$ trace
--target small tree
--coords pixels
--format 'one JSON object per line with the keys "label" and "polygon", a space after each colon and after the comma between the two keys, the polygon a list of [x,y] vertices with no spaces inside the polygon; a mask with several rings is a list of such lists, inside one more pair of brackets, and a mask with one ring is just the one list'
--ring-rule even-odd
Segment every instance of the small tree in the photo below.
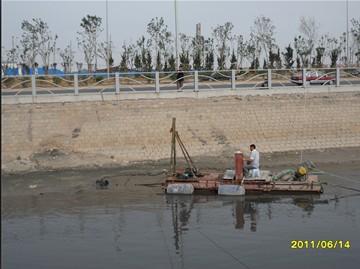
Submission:
{"label": "small tree", "polygon": [[231,60],[231,64],[230,69],[237,69],[237,58],[236,58],[234,50],[232,52]]}
{"label": "small tree", "polygon": [[341,45],[338,39],[333,37],[334,38],[329,37],[327,41],[328,51],[330,58],[331,62],[331,66],[332,68],[336,67],[339,56],[341,53]]}
{"label": "small tree", "polygon": [[7,59],[7,62],[10,63],[14,64],[19,62],[20,57],[19,53],[20,55],[19,47],[17,46],[13,48],[8,51],[6,55]]}
{"label": "small tree", "polygon": [[31,67],[34,68],[35,62],[35,60],[39,52],[40,41],[38,23],[40,19],[32,19],[32,21],[30,21],[24,20],[21,25],[21,28],[23,32],[22,37],[20,41],[22,48],[20,55],[20,60],[21,58],[22,62]]}
{"label": "small tree", "polygon": [[121,55],[120,67],[120,71],[124,72],[128,71],[127,60],[127,56],[126,51],[123,51],[123,53]]}
{"label": "small tree", "polygon": [[254,38],[250,38],[249,42],[247,43],[246,50],[246,56],[250,65],[251,70],[252,68],[253,70],[256,65],[255,62],[257,58],[257,55],[256,42]]}
{"label": "small tree", "polygon": [[72,50],[70,45],[68,45],[65,49],[60,51],[60,56],[62,60],[62,64],[64,68],[64,73],[70,73],[71,71],[72,64],[74,59],[74,54]]}
{"label": "small tree", "polygon": [[152,71],[152,59],[150,50],[147,50],[146,55],[146,59],[145,70],[148,71]]}
{"label": "small tree", "polygon": [[204,65],[206,70],[213,70],[214,68],[214,53],[213,40],[212,38],[208,38],[204,43],[205,59]]}
{"label": "small tree", "polygon": [[140,56],[136,53],[134,63],[135,67],[137,71],[141,70],[142,66],[142,64]]}
{"label": "small tree", "polygon": [[306,40],[301,36],[295,37],[294,44],[298,57],[301,59],[302,67],[307,67],[309,63],[309,57],[311,54],[311,50],[307,44]]}
{"label": "small tree", "polygon": [[263,69],[267,69],[268,68],[266,60],[264,58],[263,65]]}
{"label": "small tree", "polygon": [[175,58],[173,54],[172,53],[168,59],[168,69],[172,71],[176,70],[176,62]]}
{"label": "small tree", "polygon": [[77,36],[78,44],[79,48],[83,51],[84,55],[84,59],[88,66],[88,72],[93,72],[93,62],[96,57],[97,53],[97,42],[98,37],[103,29],[101,28],[102,23],[102,19],[96,16],[86,15],[86,17],[83,17],[80,24],[82,30],[78,32],[78,38]]}
{"label": "small tree", "polygon": [[260,65],[259,63],[259,59],[256,57],[252,62],[250,68],[251,69],[258,69]]}
{"label": "small tree", "polygon": [[291,69],[294,63],[293,56],[293,49],[289,43],[288,47],[285,48],[286,52],[284,54],[283,52],[283,56],[285,61],[285,68],[290,69]]}
{"label": "small tree", "polygon": [[162,70],[162,66],[160,54],[160,52],[159,50],[157,55],[156,62],[156,69],[157,71],[161,71]]}

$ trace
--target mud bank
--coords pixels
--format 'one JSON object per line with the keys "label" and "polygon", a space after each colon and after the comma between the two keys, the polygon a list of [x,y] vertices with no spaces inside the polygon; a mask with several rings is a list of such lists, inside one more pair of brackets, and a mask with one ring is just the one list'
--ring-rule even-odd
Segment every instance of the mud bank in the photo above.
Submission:
{"label": "mud bank", "polygon": [[[141,162],[120,166],[116,164],[112,165],[102,165],[90,166],[86,165],[71,169],[62,167],[58,164],[62,162],[63,156],[58,159],[50,155],[47,166],[37,167],[37,171],[28,171],[7,173],[3,173],[2,177],[3,195],[14,194],[24,191],[28,193],[55,192],[74,192],[94,189],[96,179],[106,178],[110,180],[113,187],[116,186],[113,190],[121,188],[125,182],[136,184],[159,183],[163,181],[165,173],[169,168],[169,160],[167,159],[156,161]],[[340,149],[312,150],[303,151],[302,156],[303,160],[311,160],[318,166],[323,166],[328,167],[332,165],[343,166],[356,166],[360,167],[360,148],[344,148]],[[261,168],[271,170],[275,172],[287,167],[294,167],[301,161],[301,151],[293,151],[291,152],[265,153],[261,153]],[[195,163],[200,170],[212,170],[220,172],[234,167],[234,161],[231,153],[224,154],[220,157],[206,156],[194,158]],[[185,166],[185,161],[179,158],[178,167]],[[37,185],[34,189],[29,188],[30,185]],[[56,163],[58,166],[51,166],[50,163]]]}

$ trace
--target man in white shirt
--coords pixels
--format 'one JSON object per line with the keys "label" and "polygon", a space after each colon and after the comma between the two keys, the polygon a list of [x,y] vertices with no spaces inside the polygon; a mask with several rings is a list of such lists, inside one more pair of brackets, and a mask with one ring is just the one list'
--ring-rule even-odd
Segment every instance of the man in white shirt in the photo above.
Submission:
{"label": "man in white shirt", "polygon": [[250,147],[250,155],[249,159],[246,160],[246,164],[244,166],[244,172],[245,176],[248,175],[249,170],[255,169],[259,169],[259,153],[256,149],[256,148],[255,144],[251,144]]}

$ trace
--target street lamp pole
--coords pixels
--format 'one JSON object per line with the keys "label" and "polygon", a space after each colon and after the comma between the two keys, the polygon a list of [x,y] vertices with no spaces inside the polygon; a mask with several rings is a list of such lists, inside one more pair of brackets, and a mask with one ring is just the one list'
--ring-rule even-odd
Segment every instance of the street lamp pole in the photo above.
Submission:
{"label": "street lamp pole", "polygon": [[348,67],[349,63],[349,21],[348,17],[349,13],[349,1],[347,0],[346,3],[346,25],[347,29],[346,36],[346,64]]}
{"label": "street lamp pole", "polygon": [[108,15],[108,0],[106,0],[106,40],[107,46],[106,53],[107,57],[106,55],[107,61],[106,60],[107,64],[107,76],[109,80],[110,74],[110,67],[109,58],[110,50],[109,46],[110,46],[109,42],[109,38]]}
{"label": "street lamp pole", "polygon": [[178,28],[177,21],[177,2],[178,1],[174,0],[174,4],[175,18],[175,45],[176,61],[176,69],[180,68],[179,67],[179,63],[178,46],[178,31],[177,26]]}

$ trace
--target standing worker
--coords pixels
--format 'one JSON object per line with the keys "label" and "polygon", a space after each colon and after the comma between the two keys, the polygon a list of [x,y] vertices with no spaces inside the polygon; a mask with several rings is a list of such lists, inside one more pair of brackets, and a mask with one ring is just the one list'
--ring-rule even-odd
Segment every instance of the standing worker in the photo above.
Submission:
{"label": "standing worker", "polygon": [[256,145],[255,144],[251,144],[250,147],[250,155],[249,159],[246,159],[246,163],[244,166],[244,173],[247,177],[249,170],[258,169],[259,169],[259,153],[256,149]]}
{"label": "standing worker", "polygon": [[180,65],[177,73],[177,88],[180,92],[182,90],[184,81],[184,74],[182,70],[182,65]]}

